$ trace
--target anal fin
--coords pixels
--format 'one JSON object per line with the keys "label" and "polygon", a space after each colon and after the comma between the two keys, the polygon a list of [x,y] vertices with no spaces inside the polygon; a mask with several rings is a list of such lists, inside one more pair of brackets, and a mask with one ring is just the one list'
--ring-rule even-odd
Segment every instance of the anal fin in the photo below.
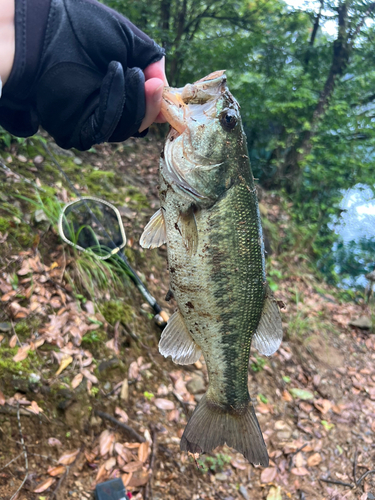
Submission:
{"label": "anal fin", "polygon": [[266,297],[260,321],[252,340],[252,345],[262,354],[269,356],[276,352],[282,341],[283,334],[282,329],[282,321],[278,305],[272,293],[268,288]]}
{"label": "anal fin", "polygon": [[152,249],[158,247],[167,242],[166,229],[165,222],[163,214],[160,208],[151,218],[147,225],[145,227],[142,235],[140,239],[140,244],[143,248],[147,248]]}
{"label": "anal fin", "polygon": [[181,313],[178,311],[171,316],[171,317],[168,321],[167,325],[163,331],[159,344],[159,352],[165,357],[171,356],[173,362],[184,365],[187,364],[192,364],[199,360],[202,353],[200,348],[194,341],[185,324]]}

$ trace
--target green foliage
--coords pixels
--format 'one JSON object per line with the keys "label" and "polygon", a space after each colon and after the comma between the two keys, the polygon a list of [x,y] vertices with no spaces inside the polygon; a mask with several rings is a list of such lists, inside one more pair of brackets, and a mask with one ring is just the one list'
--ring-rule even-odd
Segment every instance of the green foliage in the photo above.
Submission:
{"label": "green foliage", "polygon": [[225,465],[229,464],[231,460],[231,456],[221,453],[216,454],[218,455],[212,456],[204,456],[200,457],[197,461],[199,468],[202,473],[206,474],[209,470],[215,473],[223,471]]}
{"label": "green foliage", "polygon": [[264,367],[266,364],[266,360],[263,358],[262,358],[255,353],[254,354],[255,361],[254,361],[250,364],[250,368],[254,373],[262,371]]}

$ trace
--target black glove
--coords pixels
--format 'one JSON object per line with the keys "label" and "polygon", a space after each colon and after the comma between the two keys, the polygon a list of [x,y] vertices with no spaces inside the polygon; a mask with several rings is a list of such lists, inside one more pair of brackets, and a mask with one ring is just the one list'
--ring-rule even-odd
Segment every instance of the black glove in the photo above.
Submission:
{"label": "black glove", "polygon": [[113,142],[123,141],[132,136],[146,135],[137,133],[145,114],[144,74],[141,70],[164,57],[163,49],[120,14],[94,0],[16,0],[16,50],[13,68],[0,100],[0,125],[14,135],[25,137],[35,134],[40,125],[53,136],[57,144],[66,149],[74,147],[80,150],[89,149],[92,145],[106,141]]}

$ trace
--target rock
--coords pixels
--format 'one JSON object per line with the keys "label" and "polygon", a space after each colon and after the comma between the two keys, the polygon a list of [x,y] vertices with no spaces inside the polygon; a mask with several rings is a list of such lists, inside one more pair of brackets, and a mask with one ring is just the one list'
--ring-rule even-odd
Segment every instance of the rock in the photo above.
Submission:
{"label": "rock", "polygon": [[186,386],[188,390],[191,394],[196,394],[201,393],[205,391],[205,383],[202,376],[198,375],[193,375],[191,380],[186,384]]}
{"label": "rock", "polygon": [[11,331],[11,323],[7,322],[3,322],[1,323],[0,324],[0,332],[6,332]]}
{"label": "rock", "polygon": [[79,157],[75,157],[74,160],[73,160],[76,165],[82,165],[83,162],[82,161]]}
{"label": "rock", "polygon": [[247,489],[242,485],[240,485],[238,492],[239,490],[239,492],[245,500],[250,500],[250,498],[248,494]]}
{"label": "rock", "polygon": [[112,358],[106,361],[103,361],[99,364],[98,369],[100,373],[101,374],[102,374],[108,370],[118,367],[119,363],[119,359],[115,357]]}
{"label": "rock", "polygon": [[34,216],[36,222],[38,223],[43,221],[47,221],[49,220],[43,209],[39,209],[35,211]]}
{"label": "rock", "polygon": [[215,474],[215,479],[221,481],[227,481],[229,479],[227,474],[226,474],[222,472],[220,473]]}
{"label": "rock", "polygon": [[349,322],[349,326],[359,327],[357,328],[368,330],[372,328],[372,323],[371,318],[370,318],[366,316],[361,316],[357,319],[356,320],[352,320]]}

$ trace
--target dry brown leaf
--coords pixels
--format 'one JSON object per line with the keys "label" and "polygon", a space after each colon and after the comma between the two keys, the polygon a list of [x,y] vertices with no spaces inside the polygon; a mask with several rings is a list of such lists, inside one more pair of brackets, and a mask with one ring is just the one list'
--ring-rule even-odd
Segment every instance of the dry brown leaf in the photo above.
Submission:
{"label": "dry brown leaf", "polygon": [[138,379],[139,375],[139,367],[137,362],[135,361],[133,361],[130,365],[129,367],[128,376],[129,379]]}
{"label": "dry brown leaf", "polygon": [[49,475],[54,477],[62,475],[66,471],[66,467],[63,465],[58,465],[60,466],[53,467],[49,467],[47,472]]}
{"label": "dry brown leaf", "polygon": [[0,334],[0,344],[4,338],[4,337],[5,336]]}
{"label": "dry brown leaf", "polygon": [[83,375],[82,373],[78,373],[73,379],[71,383],[71,385],[73,389],[77,388],[81,383],[83,379]]}
{"label": "dry brown leaf", "polygon": [[133,472],[133,473],[142,469],[143,465],[144,464],[140,461],[133,461],[135,462],[131,462],[125,465],[122,470],[125,472]]}
{"label": "dry brown leaf", "polygon": [[96,376],[91,373],[88,369],[83,368],[82,370],[81,368],[81,373],[91,382],[94,384],[97,384],[98,382],[98,380]]}
{"label": "dry brown leaf", "polygon": [[127,473],[129,474],[123,474],[121,477],[122,480],[125,487],[128,486],[133,474],[131,473]]}
{"label": "dry brown leaf", "polygon": [[15,290],[11,290],[11,291],[5,294],[1,297],[1,301],[5,302],[9,300],[17,294],[17,291]]}
{"label": "dry brown leaf", "polygon": [[114,433],[113,433],[108,430],[104,430],[101,434],[99,439],[100,455],[104,456],[111,451],[114,443],[115,437]]}
{"label": "dry brown leaf", "polygon": [[262,471],[260,479],[261,481],[261,483],[269,483],[274,481],[275,477],[276,477],[277,471],[276,467],[268,467]]}
{"label": "dry brown leaf", "polygon": [[96,480],[97,483],[102,481],[108,474],[106,469],[105,467],[105,463],[103,463],[99,468],[97,473]]}
{"label": "dry brown leaf", "polygon": [[2,391],[0,389],[0,406],[3,406],[5,403],[5,397]]}
{"label": "dry brown leaf", "polygon": [[30,350],[30,345],[28,345],[19,348],[16,355],[12,358],[14,362],[19,362],[24,360],[27,358],[29,350]]}
{"label": "dry brown leaf", "polygon": [[116,465],[116,458],[114,457],[110,457],[110,458],[106,460],[104,465],[106,470],[109,471]]}
{"label": "dry brown leaf", "polygon": [[294,463],[297,468],[298,468],[302,467],[306,465],[306,461],[304,457],[303,456],[302,452],[298,452],[295,456],[294,459]]}
{"label": "dry brown leaf", "polygon": [[58,463],[64,465],[69,465],[74,462],[76,458],[80,451],[79,449],[75,450],[75,451],[67,453],[63,455],[59,458]]}
{"label": "dry brown leaf", "polygon": [[315,453],[309,457],[307,461],[308,468],[309,467],[313,467],[321,463],[322,462],[322,458],[320,454],[319,453]]}
{"label": "dry brown leaf", "polygon": [[49,478],[40,484],[39,485],[39,486],[32,491],[35,493],[41,493],[45,491],[53,484],[54,484],[55,480],[53,477],[51,477]]}
{"label": "dry brown leaf", "polygon": [[313,403],[316,409],[318,409],[322,414],[326,414],[331,408],[332,407],[332,403],[329,400],[325,399],[318,399],[313,402]]}
{"label": "dry brown leaf", "polygon": [[55,374],[55,376],[57,376],[73,362],[73,357],[71,356],[65,356],[61,361],[59,368]]}
{"label": "dry brown leaf", "polygon": [[146,442],[141,443],[138,449],[138,457],[140,461],[144,463],[147,460],[149,452],[149,444],[146,440]]}
{"label": "dry brown leaf", "polygon": [[304,401],[300,402],[299,406],[301,410],[308,414],[309,413],[313,410],[313,406],[310,404]]}
{"label": "dry brown leaf", "polygon": [[171,401],[167,399],[161,398],[156,398],[154,401],[155,406],[159,409],[164,410],[171,410],[175,409],[175,404]]}
{"label": "dry brown leaf", "polygon": [[309,473],[309,471],[304,467],[297,467],[292,469],[291,468],[291,473],[295,475],[300,476],[308,475]]}
{"label": "dry brown leaf", "polygon": [[30,407],[26,408],[29,410],[35,413],[36,414],[40,414],[38,413],[43,412],[43,409],[39,407],[37,403],[34,401],[32,401]]}
{"label": "dry brown leaf", "polygon": [[61,441],[59,439],[51,437],[51,438],[48,439],[48,444],[51,446],[55,446],[57,447],[62,445]]}
{"label": "dry brown leaf", "polygon": [[293,398],[290,393],[286,390],[284,390],[282,394],[282,397],[284,401],[288,402],[292,402],[293,400]]}
{"label": "dry brown leaf", "polygon": [[144,485],[148,482],[149,478],[149,473],[145,468],[141,470],[133,473],[128,483],[128,486],[135,487],[143,486]]}
{"label": "dry brown leaf", "polygon": [[115,414],[119,416],[120,417],[119,420],[124,423],[127,423],[129,419],[129,418],[127,414],[124,410],[117,406],[115,409]]}
{"label": "dry brown leaf", "polygon": [[140,443],[130,443],[126,442],[125,444],[124,442],[124,446],[129,449],[131,450],[132,449],[138,449],[140,445]]}
{"label": "dry brown leaf", "polygon": [[128,380],[126,377],[123,382],[121,387],[120,398],[125,401],[127,402],[129,397],[129,391]]}
{"label": "dry brown leaf", "polygon": [[14,348],[16,346],[18,338],[17,339],[17,335],[13,335],[10,340],[9,342],[9,346],[10,348]]}

